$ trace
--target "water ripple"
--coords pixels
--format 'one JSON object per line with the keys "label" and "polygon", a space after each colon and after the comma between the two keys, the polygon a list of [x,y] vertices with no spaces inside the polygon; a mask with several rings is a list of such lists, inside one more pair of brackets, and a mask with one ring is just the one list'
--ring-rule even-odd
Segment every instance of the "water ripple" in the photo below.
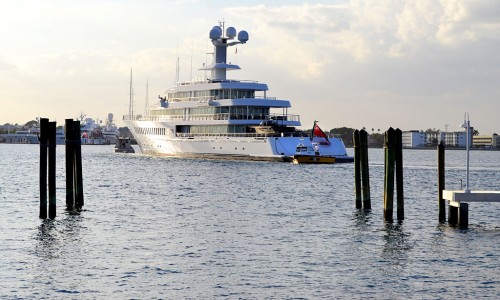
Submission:
{"label": "water ripple", "polygon": [[[273,163],[156,158],[137,155],[113,155],[111,147],[83,147],[85,210],[76,215],[64,211],[65,190],[64,153],[58,150],[57,193],[59,203],[56,220],[38,220],[38,182],[37,147],[32,145],[1,145],[0,169],[9,177],[0,177],[0,209],[3,213],[0,223],[0,265],[0,294],[6,298],[84,298],[197,299],[202,298],[283,299],[357,299],[361,298],[408,299],[500,298],[499,210],[485,204],[471,204],[468,230],[459,230],[437,222],[435,151],[405,151],[405,220],[401,223],[386,224],[382,219],[383,179],[383,150],[370,150],[372,211],[354,209],[353,180],[353,165],[313,166]],[[499,152],[486,152],[485,158],[475,151],[472,158],[477,164],[473,170],[474,186],[478,189],[500,189]],[[454,151],[447,160],[447,186],[454,187],[464,176],[460,151]]]}

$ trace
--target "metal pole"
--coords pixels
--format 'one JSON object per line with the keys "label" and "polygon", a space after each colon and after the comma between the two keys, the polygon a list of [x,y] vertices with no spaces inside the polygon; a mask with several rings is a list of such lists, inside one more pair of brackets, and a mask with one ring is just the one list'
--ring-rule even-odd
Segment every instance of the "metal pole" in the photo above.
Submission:
{"label": "metal pole", "polygon": [[469,146],[470,140],[470,124],[469,115],[467,111],[467,133],[466,150],[467,154],[466,161],[466,187],[465,192],[468,193],[470,192],[469,179],[469,160],[470,144]]}
{"label": "metal pole", "polygon": [[466,180],[465,193],[470,193],[469,178],[469,162],[470,142],[471,137],[470,128],[470,122],[468,110],[464,115],[464,123],[459,127],[467,129],[466,130]]}

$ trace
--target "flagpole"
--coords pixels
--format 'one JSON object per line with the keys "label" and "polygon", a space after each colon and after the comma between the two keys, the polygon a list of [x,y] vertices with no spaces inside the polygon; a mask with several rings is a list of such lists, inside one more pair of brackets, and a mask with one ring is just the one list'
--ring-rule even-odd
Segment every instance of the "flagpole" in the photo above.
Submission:
{"label": "flagpole", "polygon": [[317,121],[315,119],[311,133],[311,139],[310,137],[311,141],[312,141],[314,137],[314,129],[315,131]]}

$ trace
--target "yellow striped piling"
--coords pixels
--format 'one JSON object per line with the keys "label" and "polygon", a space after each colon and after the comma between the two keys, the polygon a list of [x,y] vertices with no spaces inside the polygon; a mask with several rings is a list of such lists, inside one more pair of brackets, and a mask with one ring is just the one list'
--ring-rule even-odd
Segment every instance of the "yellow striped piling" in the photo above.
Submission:
{"label": "yellow striped piling", "polygon": [[394,145],[395,143],[395,133],[392,127],[387,131],[385,132],[384,149],[385,158],[384,171],[384,220],[388,222],[393,222],[393,207],[394,185],[394,173],[395,151]]}

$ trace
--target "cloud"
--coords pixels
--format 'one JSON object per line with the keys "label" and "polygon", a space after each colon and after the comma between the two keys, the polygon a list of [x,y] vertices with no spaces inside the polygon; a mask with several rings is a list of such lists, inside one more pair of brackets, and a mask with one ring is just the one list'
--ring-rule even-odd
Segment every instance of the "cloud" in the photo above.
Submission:
{"label": "cloud", "polygon": [[[468,109],[472,102],[477,109],[488,107],[499,109],[500,86],[498,87],[500,58],[497,54],[500,50],[500,6],[494,1],[430,0],[401,1],[394,0],[364,1],[360,0],[338,1],[334,4],[295,4],[275,6],[236,7],[227,10],[234,16],[252,24],[251,38],[258,39],[256,55],[261,59],[260,67],[264,68],[266,64],[274,68],[272,81],[276,87],[276,79],[287,82],[281,92],[286,94],[288,86],[302,87],[291,96],[295,98],[314,99],[315,104],[323,106],[323,119],[328,119],[328,114],[339,110],[354,113],[350,107],[355,100],[359,106],[371,108],[355,118],[375,123],[381,121],[376,116],[388,119],[386,108],[391,106],[396,111],[405,111],[409,108],[423,115],[430,110],[434,112],[445,110]],[[298,110],[308,109],[309,103],[294,102]],[[339,118],[343,124],[349,124],[353,118]],[[409,124],[417,122],[410,116],[403,123]],[[485,119],[491,119],[484,111]],[[419,127],[409,125],[412,130]]]}
{"label": "cloud", "polygon": [[0,73],[3,72],[11,72],[15,70],[15,65],[12,64],[0,58]]}
{"label": "cloud", "polygon": [[432,0],[404,1],[391,0],[369,1],[352,0],[336,4],[318,4],[288,5],[269,7],[263,5],[227,9],[239,18],[251,18],[260,37],[266,40],[267,48],[287,50],[262,51],[267,54],[266,60],[275,62],[285,67],[291,57],[297,62],[293,67],[302,71],[294,71],[289,64],[288,69],[298,75],[318,77],[326,69],[325,64],[334,63],[337,57],[349,57],[353,62],[362,63],[381,55],[389,57],[412,56],[436,47],[460,46],[469,43],[500,39],[499,31],[500,23],[491,11],[500,12],[494,1],[475,2],[451,0],[436,1]]}
{"label": "cloud", "polygon": [[[484,110],[481,120],[492,119],[486,115],[499,110],[500,46],[500,6],[496,0],[469,1],[463,0],[339,0],[299,4],[274,4],[228,7],[226,3],[197,1],[194,7],[190,1],[153,2],[117,1],[63,2],[59,1],[31,2],[28,7],[13,3],[2,6],[0,22],[4,38],[0,55],[0,92],[5,103],[32,101],[22,109],[25,114],[36,114],[31,110],[46,102],[73,112],[83,110],[91,116],[90,108],[83,109],[76,106],[95,107],[95,111],[126,111],[130,71],[133,67],[138,99],[143,97],[147,79],[151,94],[164,91],[175,79],[177,58],[180,62],[180,80],[188,80],[203,63],[210,61],[211,44],[207,41],[208,31],[222,14],[231,26],[248,30],[250,37],[248,45],[238,45],[238,56],[228,50],[229,60],[242,66],[243,72],[231,72],[229,76],[241,76],[270,84],[270,94],[292,100],[294,108],[306,118],[319,117],[326,128],[332,126],[324,121],[332,118],[339,125],[354,126],[356,122],[368,127],[382,127],[380,119],[390,119],[385,115],[388,106],[404,111],[408,107],[422,115],[431,110],[462,110],[474,102],[474,107]],[[367,108],[366,112],[353,111],[353,103]],[[321,112],[309,112],[315,107],[321,107]],[[405,117],[405,122],[412,123],[411,118]],[[415,124],[408,129],[419,129]]]}

